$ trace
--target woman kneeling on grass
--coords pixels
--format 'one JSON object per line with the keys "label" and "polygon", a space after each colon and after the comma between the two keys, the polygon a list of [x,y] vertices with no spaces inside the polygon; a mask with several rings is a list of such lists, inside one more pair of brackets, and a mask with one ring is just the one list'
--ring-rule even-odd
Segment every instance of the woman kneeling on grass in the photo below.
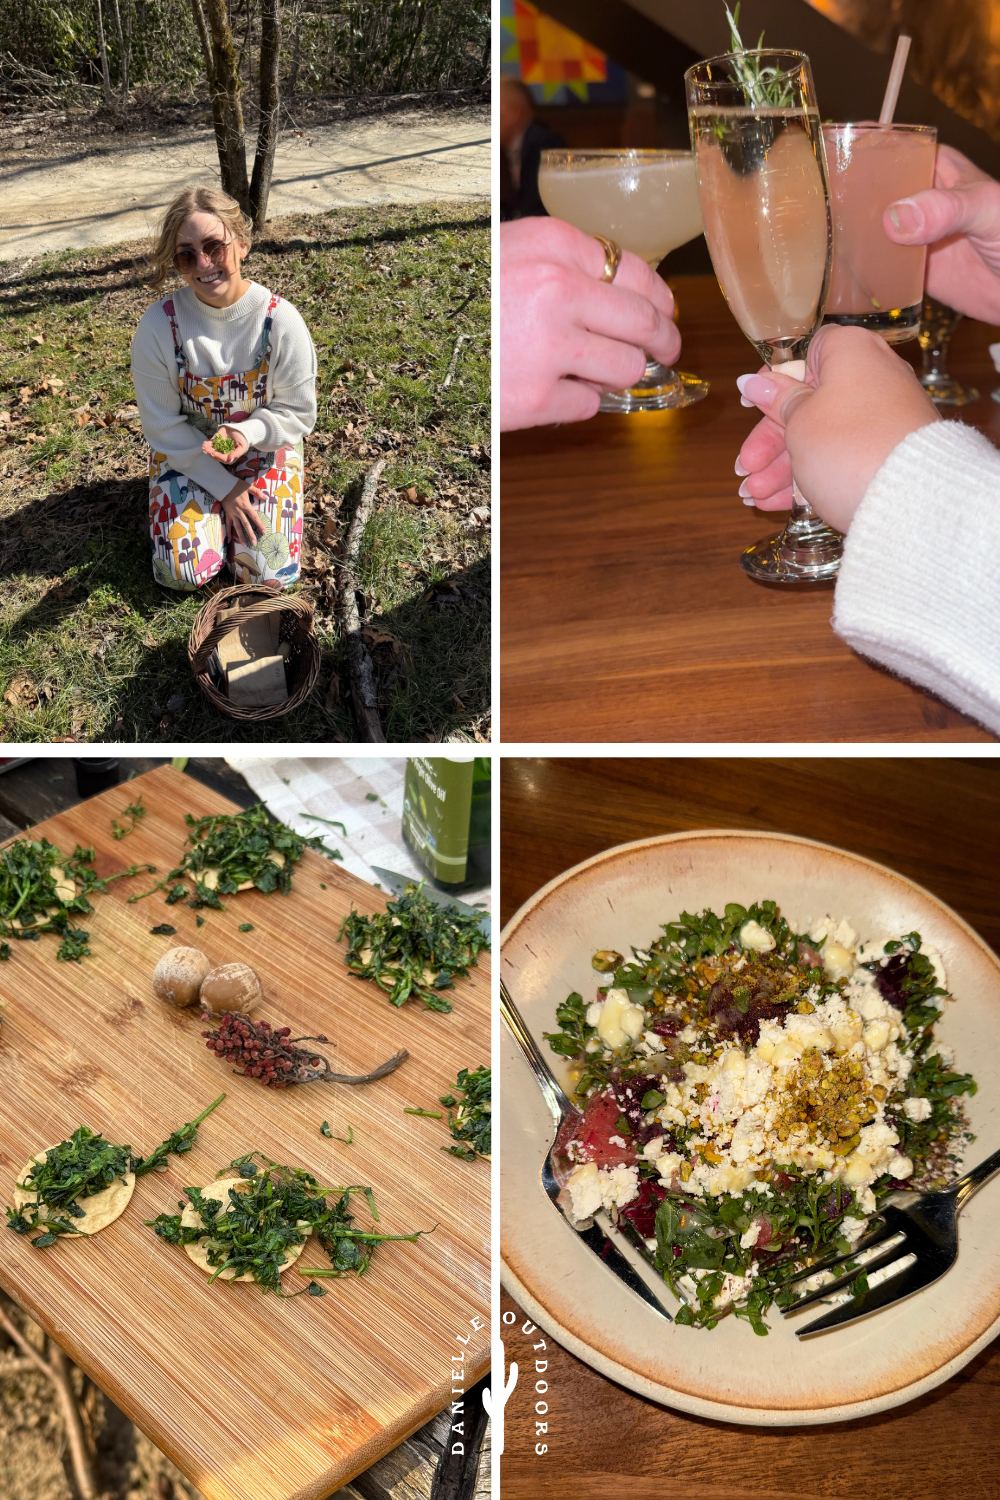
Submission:
{"label": "woman kneeling on grass", "polygon": [[132,343],[132,373],[143,430],[150,449],[150,525],[155,579],[168,588],[191,592],[218,575],[226,561],[239,582],[250,583],[274,579],[286,588],[298,579],[303,519],[303,440],[315,424],[316,353],[307,327],[294,306],[243,275],[242,261],[251,247],[251,227],[235,200],[219,189],[199,187],[183,191],[166,210],[153,253],[152,289],[160,292],[174,269],[185,285],[145,310]]}

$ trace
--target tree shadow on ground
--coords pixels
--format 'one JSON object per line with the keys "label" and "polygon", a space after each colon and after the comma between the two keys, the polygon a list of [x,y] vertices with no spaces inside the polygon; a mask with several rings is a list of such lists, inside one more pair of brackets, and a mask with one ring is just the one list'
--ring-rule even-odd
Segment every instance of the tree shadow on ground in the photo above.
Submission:
{"label": "tree shadow on ground", "polygon": [[[147,487],[143,478],[114,481],[83,480],[29,501],[0,521],[0,580],[8,589],[18,578],[45,590],[17,614],[5,632],[16,671],[42,642],[65,691],[88,708],[88,738],[100,742],[189,742],[354,741],[357,737],[342,650],[333,632],[320,634],[321,666],[317,686],[302,706],[282,718],[250,722],[229,718],[206,699],[196,684],[187,656],[187,638],[208,593],[171,595],[152,578],[147,530]],[[449,736],[472,739],[489,708],[490,611],[488,559],[420,589],[393,610],[373,616],[367,625],[383,728],[387,741],[440,741]]]}

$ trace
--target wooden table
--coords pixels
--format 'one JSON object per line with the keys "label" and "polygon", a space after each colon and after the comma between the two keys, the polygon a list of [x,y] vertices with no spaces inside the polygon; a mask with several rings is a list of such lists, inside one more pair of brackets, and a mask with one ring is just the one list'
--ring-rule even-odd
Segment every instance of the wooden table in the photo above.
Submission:
{"label": "wooden table", "polygon": [[[988,1347],[954,1379],[919,1400],[860,1422],[765,1430],[713,1422],[657,1406],[619,1387],[561,1349],[505,1292],[501,1300],[506,1361],[519,1365],[519,1382],[506,1406],[502,1488],[504,1500],[604,1500],[661,1495],[673,1500],[848,1500],[864,1493],[885,1500],[952,1500],[953,1495],[1000,1495],[1000,1342]],[[900,759],[727,760],[685,759],[533,760],[506,759],[502,776],[502,918],[505,923],[526,898],[561,870],[613,844],[658,833],[713,826],[777,830],[817,838],[883,861],[946,900],[1000,952],[1000,917],[995,898],[1000,842],[1000,766],[996,761]],[[538,1418],[533,1405],[543,1399],[550,1410]],[[535,1373],[535,1361],[549,1361],[542,1373]],[[549,1387],[536,1395],[538,1379]]]}
{"label": "wooden table", "polygon": [[[162,893],[130,906],[127,897],[149,885],[151,876],[118,881],[92,901],[90,955],[79,964],[56,962],[54,937],[17,944],[1,975],[0,1157],[5,1197],[28,1155],[84,1123],[144,1153],[224,1089],[228,1098],[201,1130],[190,1155],[170,1158],[167,1174],[142,1178],[124,1215],[90,1243],[66,1242],[40,1252],[10,1233],[0,1237],[0,1283],[211,1500],[319,1500],[379,1459],[454,1399],[453,1369],[461,1371],[465,1390],[484,1374],[489,1362],[489,1166],[459,1162],[445,1153],[441,1123],[404,1114],[407,1105],[429,1108],[459,1071],[489,1056],[489,961],[456,985],[453,1014],[443,1017],[411,1005],[396,1013],[376,988],[349,975],[335,937],[348,909],[375,910],[386,897],[310,850],[295,869],[289,897],[247,891],[206,912],[202,928],[186,903],[165,907]],[[173,1207],[188,1183],[207,1183],[219,1169],[252,1148],[330,1180],[373,1184],[387,1231],[436,1226],[419,1244],[382,1246],[365,1277],[329,1282],[324,1300],[264,1298],[259,1287],[209,1282],[183,1254],[157,1239],[142,1221]],[[321,1048],[344,1073],[361,1073],[403,1046],[411,1054],[400,1070],[364,1089],[321,1084],[275,1092],[234,1074],[206,1051],[199,1014],[158,1003],[149,987],[152,967],[174,942],[200,946],[214,962],[253,962],[264,984],[263,1017],[331,1043]],[[93,843],[100,876],[148,860],[164,875],[180,856],[186,834],[182,815],[235,811],[232,803],[165,765],[61,813],[34,830],[66,850]],[[110,820],[139,795],[148,812],[123,844],[112,841]],[[352,1125],[353,1144],[324,1139],[318,1126],[325,1115],[338,1137]],[[313,1240],[302,1265],[326,1264]],[[176,937],[150,931],[168,918]],[[288,1290],[305,1285],[293,1268]]]}
{"label": "wooden table", "polygon": [[[711,380],[708,399],[681,411],[620,416],[600,415],[589,422],[507,434],[501,448],[501,735],[510,742],[749,741],[992,741],[993,736],[953,709],[855,655],[831,630],[832,585],[790,589],[754,584],[737,565],[743,547],[777,529],[774,517],[743,506],[733,468],[741,444],[757,417],[740,405],[735,378],[759,367],[759,360],[728,310],[713,277],[688,277],[674,281],[684,345],[680,366]],[[976,322],[962,322],[952,342],[952,373],[978,387],[982,399],[957,414],[1000,444],[1000,408],[988,396],[999,380],[986,351],[997,332]]]}

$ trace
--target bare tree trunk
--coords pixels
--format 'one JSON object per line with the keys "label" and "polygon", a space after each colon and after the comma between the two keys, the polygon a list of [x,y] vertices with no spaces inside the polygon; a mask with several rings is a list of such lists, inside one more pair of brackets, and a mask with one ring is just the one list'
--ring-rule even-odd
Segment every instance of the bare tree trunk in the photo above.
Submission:
{"label": "bare tree trunk", "polygon": [[405,58],[401,58],[400,65],[395,80],[395,92],[402,92],[403,81],[408,70],[416,47],[423,32],[425,16],[425,5],[423,1],[417,7],[417,15],[416,22]]}
{"label": "bare tree trunk", "polygon": [[264,227],[279,126],[280,96],[279,71],[281,40],[280,0],[262,0],[259,72],[259,92],[260,122],[249,199],[254,230],[258,232]]}
{"label": "bare tree trunk", "polygon": [[298,74],[300,63],[301,12],[302,0],[297,0],[294,7],[295,23],[295,33],[292,64],[288,87],[288,97],[290,102],[294,102]]}
{"label": "bare tree trunk", "polygon": [[203,54],[206,76],[208,83],[212,114],[220,163],[223,158],[225,146],[225,136],[220,92],[216,84],[211,42],[201,0],[190,0]]}
{"label": "bare tree trunk", "polygon": [[212,42],[213,70],[209,81],[213,89],[213,98],[218,97],[221,120],[221,139],[219,145],[220,168],[223,189],[237,200],[244,212],[249,212],[249,187],[246,168],[244,123],[241,98],[242,86],[238,70],[235,46],[225,0],[206,0],[207,16]]}
{"label": "bare tree trunk", "polygon": [[111,88],[103,21],[101,0],[95,0],[99,57],[101,64],[104,98],[106,104],[110,103],[111,97]]}
{"label": "bare tree trunk", "polygon": [[113,0],[115,25],[119,51],[119,60],[120,74],[119,85],[120,97],[123,104],[127,103],[129,83],[129,57],[131,38],[131,19],[129,16],[129,42],[127,50],[125,35],[122,25],[120,11],[119,0]]}

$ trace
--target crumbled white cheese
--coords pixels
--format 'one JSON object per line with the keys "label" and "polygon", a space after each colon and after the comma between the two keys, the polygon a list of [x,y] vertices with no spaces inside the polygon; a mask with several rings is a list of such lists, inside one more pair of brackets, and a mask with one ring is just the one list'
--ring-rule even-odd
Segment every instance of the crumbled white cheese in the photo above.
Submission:
{"label": "crumbled white cheese", "polygon": [[932,1112],[932,1104],[928,1098],[917,1097],[905,1100],[902,1106],[903,1112],[912,1122],[919,1123],[928,1119]]}
{"label": "crumbled white cheese", "polygon": [[852,1243],[861,1237],[865,1230],[867,1223],[867,1219],[859,1219],[848,1215],[842,1220],[840,1231],[848,1241]]}
{"label": "crumbled white cheese", "polygon": [[760,1221],[754,1221],[742,1235],[740,1241],[741,1248],[751,1248],[757,1243],[762,1227]]}
{"label": "crumbled white cheese", "polygon": [[570,1213],[573,1220],[578,1223],[590,1218],[603,1208],[627,1205],[638,1193],[638,1167],[634,1165],[598,1169],[596,1163],[589,1162],[578,1167],[568,1176],[565,1186],[570,1198]]}

